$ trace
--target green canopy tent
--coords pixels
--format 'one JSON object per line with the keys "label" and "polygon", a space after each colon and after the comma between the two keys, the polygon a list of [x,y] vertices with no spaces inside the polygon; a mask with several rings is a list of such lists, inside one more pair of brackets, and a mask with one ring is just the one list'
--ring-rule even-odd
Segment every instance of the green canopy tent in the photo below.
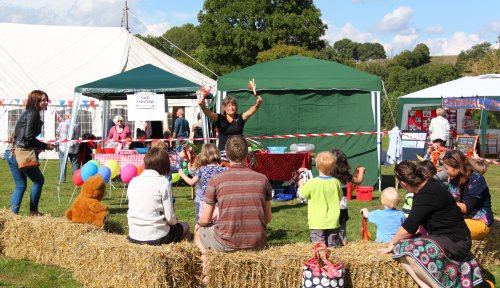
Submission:
{"label": "green canopy tent", "polygon": [[[380,132],[380,103],[381,78],[338,63],[299,56],[292,56],[251,66],[223,76],[218,81],[218,90],[223,92],[218,94],[218,103],[227,93],[238,98],[238,108],[240,112],[245,111],[256,102],[247,87],[248,81],[254,78],[258,92],[263,98],[263,106],[245,126],[245,136],[269,136],[273,135],[342,132]],[[366,135],[276,139],[259,140],[266,146],[289,146],[294,143],[314,143],[316,152],[339,148],[348,155],[351,168],[359,164],[367,168],[364,185],[374,185],[378,181],[380,190],[380,134]]]}
{"label": "green canopy tent", "polygon": [[132,94],[136,92],[151,92],[162,93],[169,98],[185,98],[196,99],[195,92],[199,89],[199,85],[176,75],[161,69],[151,64],[147,64],[121,73],[76,87],[74,92],[84,95],[96,98],[100,100],[127,100],[127,94]]}
{"label": "green canopy tent", "polygon": [[[127,100],[127,94],[132,94],[136,92],[148,92],[163,93],[166,99],[196,99],[196,91],[200,89],[199,85],[150,64],[147,64],[121,73],[76,87],[73,100],[70,133],[69,137],[72,137],[74,123],[76,122],[77,112],[81,95],[85,95],[102,100]],[[104,101],[103,110],[104,112],[103,119],[108,119],[109,107],[109,101]],[[107,121],[103,121],[103,131],[108,131]]]}

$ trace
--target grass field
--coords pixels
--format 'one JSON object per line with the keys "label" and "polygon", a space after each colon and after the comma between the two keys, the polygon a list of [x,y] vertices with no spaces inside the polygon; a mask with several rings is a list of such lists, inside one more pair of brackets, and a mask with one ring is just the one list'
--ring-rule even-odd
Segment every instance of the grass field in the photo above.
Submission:
{"label": "grass field", "polygon": [[[71,272],[62,268],[38,265],[32,262],[0,258],[0,287],[80,287],[81,285],[72,279]],[[308,242],[307,209],[305,205],[294,200],[287,202],[274,202],[272,207],[273,219],[268,228],[268,242],[272,245],[299,242]],[[63,217],[65,211],[70,205],[70,199],[74,186],[71,182],[63,183],[59,195],[57,189],[57,179],[58,160],[49,160],[45,172],[45,183],[39,207],[40,211],[56,217]],[[118,184],[103,201],[110,207],[108,219],[110,223],[110,232],[126,235],[128,232],[126,216],[127,207],[125,202],[120,208],[120,201],[123,188]],[[375,192],[373,202],[349,201],[349,207],[348,236],[349,240],[360,240],[361,217],[358,211],[362,208],[376,209],[380,207],[379,192]],[[181,221],[188,221],[193,228],[194,216],[194,205],[191,199],[191,190],[188,186],[174,186],[175,204],[176,214]],[[8,209],[10,204],[10,197],[14,186],[11,175],[5,160],[0,160],[0,208]],[[500,167],[493,165],[485,175],[493,198],[493,206],[495,217],[499,218],[500,206]],[[383,187],[394,186],[393,167],[382,167],[382,179]],[[26,216],[29,211],[29,186],[22,203],[21,214]],[[486,267],[496,278],[500,280],[500,267]],[[375,226],[370,226],[371,235],[375,235]],[[400,189],[401,196],[404,197],[404,191]],[[43,161],[41,169],[45,165]]]}

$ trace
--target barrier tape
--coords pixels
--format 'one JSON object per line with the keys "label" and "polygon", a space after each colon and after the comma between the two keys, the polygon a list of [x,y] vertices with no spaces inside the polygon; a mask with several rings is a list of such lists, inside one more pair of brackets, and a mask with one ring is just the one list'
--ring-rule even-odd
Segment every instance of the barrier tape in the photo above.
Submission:
{"label": "barrier tape", "polygon": [[[318,137],[352,136],[365,135],[370,135],[383,134],[387,132],[343,132],[335,133],[318,133],[296,134],[277,135],[269,136],[248,136],[244,138],[251,139],[278,139],[295,138]],[[131,140],[120,140],[116,141],[107,139],[97,140],[68,140],[41,140],[40,141],[53,144],[60,143],[87,143],[89,142],[94,143],[119,142],[126,142]],[[212,137],[210,138],[186,138],[150,139],[136,139],[130,141],[139,142],[166,141],[175,141],[190,140],[194,141],[209,140],[216,140],[217,138]],[[12,141],[6,140],[2,140],[1,142],[5,143],[9,143]]]}

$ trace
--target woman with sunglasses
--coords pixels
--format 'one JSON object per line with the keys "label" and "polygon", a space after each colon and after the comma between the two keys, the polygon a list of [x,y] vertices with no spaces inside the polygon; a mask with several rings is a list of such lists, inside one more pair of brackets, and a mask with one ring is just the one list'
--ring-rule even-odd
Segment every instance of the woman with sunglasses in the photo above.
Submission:
{"label": "woman with sunglasses", "polygon": [[[108,140],[112,140],[116,142],[119,142],[120,140],[124,140],[128,138],[131,138],[131,133],[129,127],[124,125],[124,118],[120,115],[116,115],[112,121],[116,124],[110,130],[108,137]],[[122,142],[122,146],[124,146],[125,142]]]}
{"label": "woman with sunglasses", "polygon": [[483,238],[490,232],[490,228],[494,220],[491,208],[491,196],[485,178],[475,171],[469,161],[463,153],[459,151],[447,151],[443,157],[443,164],[449,177],[449,190],[454,198],[461,212],[464,216],[466,224],[470,231],[473,240],[478,240]]}
{"label": "woman with sunglasses", "polygon": [[[394,170],[396,176],[402,187],[415,194],[412,208],[408,217],[388,244],[386,248],[380,251],[387,253],[393,252],[393,258],[398,259],[410,275],[420,287],[472,287],[482,282],[481,272],[477,262],[470,255],[471,241],[470,234],[458,207],[453,198],[446,188],[433,178],[426,179],[423,169],[410,161],[402,161]],[[415,235],[420,225],[424,226],[428,232],[427,236]]]}

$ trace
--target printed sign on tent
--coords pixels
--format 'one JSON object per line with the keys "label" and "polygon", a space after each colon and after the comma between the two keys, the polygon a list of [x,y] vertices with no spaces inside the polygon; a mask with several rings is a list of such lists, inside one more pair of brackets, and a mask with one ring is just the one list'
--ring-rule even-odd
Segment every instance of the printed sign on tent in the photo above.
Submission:
{"label": "printed sign on tent", "polygon": [[150,92],[138,92],[136,93],[127,95],[128,115],[129,121],[160,121],[164,120],[165,111],[164,109],[165,105],[164,96],[163,94],[158,94]]}

